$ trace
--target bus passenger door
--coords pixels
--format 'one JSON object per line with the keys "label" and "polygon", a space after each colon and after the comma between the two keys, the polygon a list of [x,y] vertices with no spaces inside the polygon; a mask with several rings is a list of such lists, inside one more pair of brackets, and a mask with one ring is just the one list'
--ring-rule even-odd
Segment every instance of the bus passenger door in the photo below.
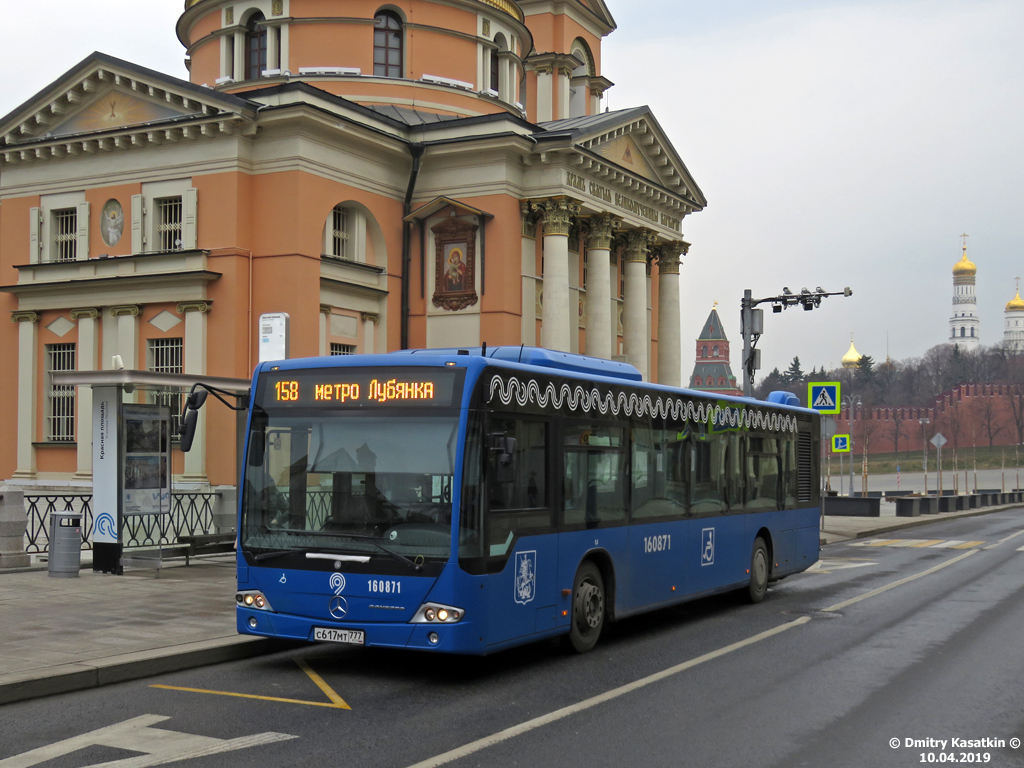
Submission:
{"label": "bus passenger door", "polygon": [[683,476],[685,435],[674,431],[652,430],[643,426],[634,426],[631,456],[631,523],[629,541],[630,579],[626,610],[635,610],[681,599],[688,591],[684,559],[686,551],[686,484]]}

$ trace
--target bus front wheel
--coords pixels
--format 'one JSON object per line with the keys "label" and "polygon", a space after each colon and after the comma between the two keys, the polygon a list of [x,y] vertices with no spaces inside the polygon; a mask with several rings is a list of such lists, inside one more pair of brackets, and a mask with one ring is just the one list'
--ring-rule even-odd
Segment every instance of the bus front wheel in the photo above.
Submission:
{"label": "bus front wheel", "polygon": [[605,618],[605,594],[603,581],[600,571],[592,561],[586,561],[580,567],[575,578],[572,596],[572,613],[569,637],[573,649],[579,653],[589,652],[596,644],[602,631]]}
{"label": "bus front wheel", "polygon": [[751,603],[759,603],[764,599],[767,590],[769,571],[769,560],[767,547],[763,539],[759,537],[754,541],[750,569],[750,580],[748,588],[748,598]]}

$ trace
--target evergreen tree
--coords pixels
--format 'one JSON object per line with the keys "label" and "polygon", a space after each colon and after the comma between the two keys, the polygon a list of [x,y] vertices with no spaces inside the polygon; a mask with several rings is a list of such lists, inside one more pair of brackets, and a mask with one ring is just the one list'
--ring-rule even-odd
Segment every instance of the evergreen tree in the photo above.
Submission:
{"label": "evergreen tree", "polygon": [[784,381],[788,384],[798,383],[804,376],[798,356],[795,355],[788,369],[783,375]]}

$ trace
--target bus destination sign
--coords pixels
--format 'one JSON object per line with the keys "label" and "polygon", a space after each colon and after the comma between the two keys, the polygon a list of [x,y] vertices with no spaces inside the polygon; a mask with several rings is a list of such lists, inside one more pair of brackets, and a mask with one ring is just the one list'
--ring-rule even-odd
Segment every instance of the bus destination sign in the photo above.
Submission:
{"label": "bus destination sign", "polygon": [[461,387],[456,385],[457,376],[461,381],[462,371],[439,369],[396,369],[330,368],[271,372],[263,377],[262,400],[265,405],[287,406],[338,407],[414,406],[427,407],[451,407],[457,405],[456,395],[461,394]]}

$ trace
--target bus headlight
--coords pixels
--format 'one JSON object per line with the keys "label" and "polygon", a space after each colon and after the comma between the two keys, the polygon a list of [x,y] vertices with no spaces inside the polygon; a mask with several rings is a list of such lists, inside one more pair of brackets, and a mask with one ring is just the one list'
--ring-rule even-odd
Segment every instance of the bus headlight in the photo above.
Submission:
{"label": "bus headlight", "polygon": [[429,602],[423,604],[411,620],[411,623],[418,623],[451,624],[459,622],[464,617],[464,611],[460,608]]}
{"label": "bus headlight", "polygon": [[263,593],[257,590],[248,590],[236,592],[236,602],[239,606],[264,611],[273,611],[268,601]]}

